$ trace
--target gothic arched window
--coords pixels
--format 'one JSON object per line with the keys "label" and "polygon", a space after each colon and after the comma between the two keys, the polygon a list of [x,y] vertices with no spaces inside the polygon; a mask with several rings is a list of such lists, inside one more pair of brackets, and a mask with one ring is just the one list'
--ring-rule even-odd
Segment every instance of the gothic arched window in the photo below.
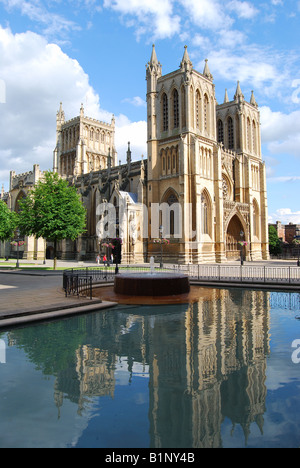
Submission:
{"label": "gothic arched window", "polygon": [[196,93],[196,126],[198,130],[201,130],[201,96],[199,90],[197,90]]}
{"label": "gothic arched window", "polygon": [[204,128],[206,132],[209,132],[209,117],[210,119],[209,112],[209,100],[207,95],[205,93],[204,100]]}
{"label": "gothic arched window", "polygon": [[175,89],[173,93],[173,110],[174,124],[174,128],[178,128],[179,126],[179,98],[178,91]]}
{"label": "gothic arched window", "polygon": [[222,120],[218,120],[218,141],[219,143],[223,143],[224,145],[224,128]]}
{"label": "gothic arched window", "polygon": [[229,117],[228,120],[228,148],[230,149],[234,149],[234,128],[233,121],[231,117]]}
{"label": "gothic arched window", "polygon": [[164,94],[163,97],[163,131],[168,131],[169,126],[168,125],[168,99],[166,94]]}
{"label": "gothic arched window", "polygon": [[251,125],[250,120],[251,119],[247,118],[247,143],[248,151],[251,152]]}
{"label": "gothic arched window", "polygon": [[208,221],[208,205],[207,198],[204,193],[203,195],[202,193],[201,200],[201,233],[204,234],[209,234]]}
{"label": "gothic arched window", "polygon": [[21,211],[19,202],[25,199],[26,197],[26,196],[25,192],[21,191],[20,192],[17,197],[15,204],[15,212],[20,213],[20,211]]}
{"label": "gothic arched window", "polygon": [[259,208],[256,200],[254,200],[253,203],[253,233],[258,239],[259,237]]}
{"label": "gothic arched window", "polygon": [[256,155],[257,151],[257,135],[256,124],[254,120],[253,121],[252,129],[253,143],[253,151]]}
{"label": "gothic arched window", "polygon": [[185,87],[186,86],[182,85],[181,90],[181,111],[182,127],[186,127],[186,94]]}

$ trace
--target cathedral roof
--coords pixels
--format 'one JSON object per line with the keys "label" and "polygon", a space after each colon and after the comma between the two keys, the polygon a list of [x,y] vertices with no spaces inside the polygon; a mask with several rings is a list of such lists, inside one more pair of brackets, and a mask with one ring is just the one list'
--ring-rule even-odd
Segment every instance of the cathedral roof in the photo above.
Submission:
{"label": "cathedral roof", "polygon": [[130,203],[134,204],[138,203],[138,194],[130,192],[121,191],[119,192],[123,199],[127,200],[128,198]]}

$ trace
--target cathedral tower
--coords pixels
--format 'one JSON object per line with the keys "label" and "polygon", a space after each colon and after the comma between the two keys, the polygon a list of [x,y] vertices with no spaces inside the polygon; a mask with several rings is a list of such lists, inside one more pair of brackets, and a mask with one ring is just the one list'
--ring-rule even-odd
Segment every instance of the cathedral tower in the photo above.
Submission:
{"label": "cathedral tower", "polygon": [[[153,226],[164,226],[163,236],[170,239],[170,245],[165,247],[165,260],[198,263],[205,261],[220,262],[240,257],[240,240],[247,243],[243,253],[247,259],[268,259],[267,210],[265,168],[261,155],[260,118],[257,104],[253,92],[250,102],[246,102],[239,82],[233,102],[230,102],[226,90],[224,104],[217,106],[213,77],[206,59],[202,74],[194,69],[186,45],[179,69],[164,76],[153,45],[151,59],[147,66],[148,167],[148,185],[149,239],[149,255],[155,254],[157,249],[155,239],[158,235]],[[159,206],[159,219],[154,219],[152,205]],[[162,206],[169,208],[163,211]]]}
{"label": "cathedral tower", "polygon": [[113,167],[117,165],[117,153],[115,147],[115,118],[113,116],[110,124],[86,117],[84,113],[83,105],[81,104],[80,115],[68,121],[65,121],[65,114],[60,103],[60,108],[57,114],[57,141],[53,159],[53,170],[63,176],[78,176],[103,169],[106,169],[110,163]]}

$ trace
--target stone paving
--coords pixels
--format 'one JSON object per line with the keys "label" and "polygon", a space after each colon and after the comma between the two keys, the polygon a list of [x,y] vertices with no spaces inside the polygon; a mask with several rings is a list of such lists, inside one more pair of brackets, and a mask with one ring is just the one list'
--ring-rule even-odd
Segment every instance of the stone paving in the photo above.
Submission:
{"label": "stone paving", "polygon": [[[0,304],[0,315],[1,317],[37,309],[46,310],[56,305],[74,303],[74,299],[65,298],[62,288],[62,275],[56,276],[29,276],[21,274],[2,273],[0,276],[0,295],[1,299]],[[78,299],[76,298],[77,304]]]}
{"label": "stone paving", "polygon": [[[1,270],[0,265],[0,327],[9,326],[10,324],[31,322],[30,316],[34,316],[36,320],[41,318],[41,313],[46,318],[52,318],[65,315],[87,312],[104,308],[114,305],[102,302],[98,299],[89,300],[85,298],[71,297],[66,298],[62,286],[62,279],[63,271],[18,271]],[[70,267],[70,265],[60,263],[59,266]]]}

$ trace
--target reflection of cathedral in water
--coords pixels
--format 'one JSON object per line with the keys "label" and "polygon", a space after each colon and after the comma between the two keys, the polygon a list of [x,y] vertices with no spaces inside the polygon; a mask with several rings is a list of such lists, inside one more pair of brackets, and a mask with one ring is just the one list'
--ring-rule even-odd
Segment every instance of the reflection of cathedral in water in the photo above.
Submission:
{"label": "reflection of cathedral in water", "polygon": [[[242,424],[246,439],[252,422],[256,422],[262,430],[265,405],[266,389],[265,385],[266,357],[269,351],[269,342],[268,338],[269,318],[268,293],[251,291],[241,292],[211,290],[212,301],[202,300],[189,307],[185,317],[185,323],[180,324],[185,333],[185,342],[169,347],[167,354],[159,352],[160,330],[155,330],[153,336],[157,338],[153,345],[154,352],[152,374],[154,391],[151,396],[151,421],[152,447],[169,447],[171,442],[176,437],[176,447],[218,447],[222,446],[220,428],[225,416],[232,421],[232,425]],[[168,389],[170,382],[174,390],[170,393]],[[161,427],[166,421],[168,426]]]}
{"label": "reflection of cathedral in water", "polygon": [[[266,358],[269,353],[269,293],[258,291],[221,290],[207,289],[199,302],[183,308],[164,308],[164,313],[156,313],[155,309],[138,316],[109,311],[87,317],[86,335],[91,341],[77,348],[75,368],[60,372],[57,378],[55,397],[57,406],[63,405],[63,394],[78,403],[80,413],[91,396],[113,396],[118,363],[122,358],[126,358],[129,373],[137,362],[149,369],[149,400],[150,448],[192,447],[222,447],[221,426],[225,418],[231,421],[233,429],[235,425],[241,425],[247,440],[251,424],[255,423],[262,432],[264,420],[266,391]],[[76,388],[67,388],[71,374],[76,381]]]}

